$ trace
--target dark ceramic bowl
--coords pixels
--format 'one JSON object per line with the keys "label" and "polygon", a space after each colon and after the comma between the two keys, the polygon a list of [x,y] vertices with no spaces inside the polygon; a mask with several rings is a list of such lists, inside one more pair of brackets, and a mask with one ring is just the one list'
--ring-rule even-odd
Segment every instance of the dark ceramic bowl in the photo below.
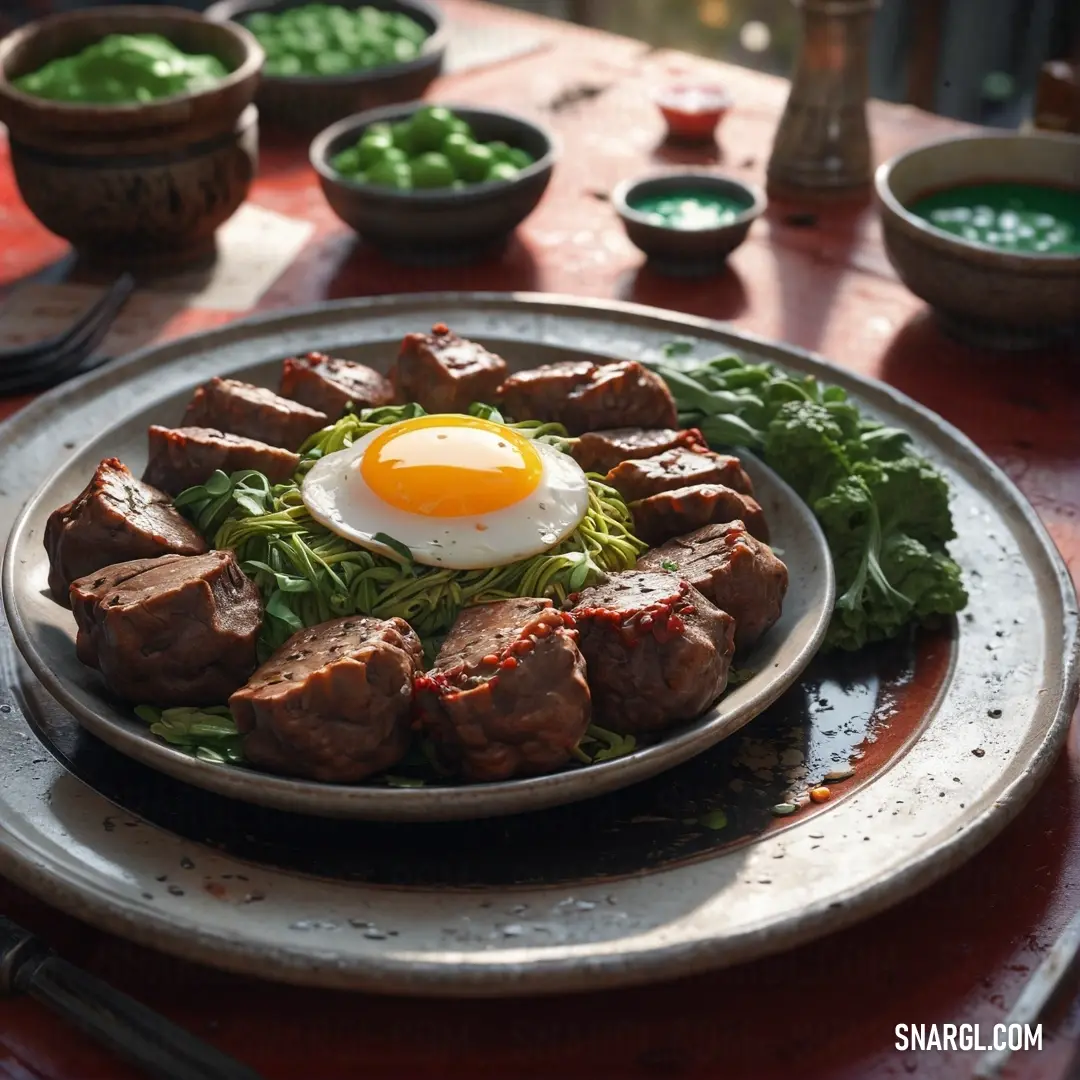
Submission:
{"label": "dark ceramic bowl", "polygon": [[355,143],[366,128],[378,122],[394,123],[408,118],[422,103],[415,102],[408,105],[378,109],[339,122],[320,134],[312,143],[310,157],[327,200],[337,215],[366,241],[397,261],[427,265],[469,262],[499,249],[539,202],[551,180],[556,152],[550,135],[542,128],[512,114],[453,105],[446,106],[470,124],[480,142],[500,141],[527,151],[536,160],[513,180],[476,184],[460,190],[441,189],[402,191],[351,181],[332,168],[329,161],[340,151]]}
{"label": "dark ceramic bowl", "polygon": [[[626,181],[613,191],[612,202],[622,221],[630,240],[645,253],[656,270],[672,276],[707,276],[721,271],[729,254],[744,241],[753,223],[764,211],[767,205],[765,195],[755,186],[708,171],[681,171],[645,179]],[[633,207],[642,198],[689,191],[720,196],[735,200],[745,207],[730,224],[704,229],[680,229],[655,223],[648,215]]]}
{"label": "dark ceramic bowl", "polygon": [[733,106],[733,100],[730,94],[723,86],[713,83],[678,82],[664,85],[654,91],[652,99],[666,121],[669,139],[676,142],[714,142],[716,130]]}
{"label": "dark ceramic bowl", "polygon": [[[252,103],[264,54],[253,37],[240,27],[211,24],[196,14],[178,9],[133,6],[96,9],[49,17],[22,27],[0,41],[0,121],[8,125],[11,159],[20,194],[41,223],[89,256],[131,262],[183,261],[211,250],[215,230],[243,203],[257,167],[258,115]],[[189,53],[213,53],[223,61],[231,74],[210,88],[142,104],[90,105],[56,102],[21,93],[10,82],[54,58],[72,54],[112,33],[160,33]]]}
{"label": "dark ceramic bowl", "polygon": [[[341,119],[369,109],[416,100],[442,71],[448,36],[444,16],[435,5],[424,0],[334,0],[349,9],[367,6],[408,15],[430,32],[421,54],[412,61],[333,76],[263,76],[256,98],[263,124],[299,132],[314,133]],[[276,13],[301,6],[311,0],[221,0],[207,8],[205,17],[215,22],[242,21],[245,16],[258,11]]]}
{"label": "dark ceramic bowl", "polygon": [[1080,180],[1080,137],[1039,132],[1029,134],[977,134],[924,145],[900,155],[879,167],[875,180],[887,256],[905,286],[931,306],[944,328],[956,337],[980,347],[1009,350],[1039,347],[1080,331],[1080,257],[1074,254],[1009,252],[947,233],[907,209],[920,197],[949,187],[993,181],[1012,181],[1076,189]]}

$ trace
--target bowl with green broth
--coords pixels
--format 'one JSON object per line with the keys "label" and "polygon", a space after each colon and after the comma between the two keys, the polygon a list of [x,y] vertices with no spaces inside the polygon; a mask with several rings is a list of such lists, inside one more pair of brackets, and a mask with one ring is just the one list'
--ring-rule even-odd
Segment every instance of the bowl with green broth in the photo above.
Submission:
{"label": "bowl with green broth", "polygon": [[723,271],[728,257],[746,238],[753,223],[764,211],[767,204],[765,195],[757,188],[734,178],[703,170],[688,170],[623,182],[614,190],[612,202],[632,243],[647,255],[651,266],[660,273],[680,277],[709,276]]}
{"label": "bowl with green broth", "polygon": [[887,255],[904,284],[930,305],[946,332],[977,346],[999,349],[1031,349],[1066,339],[1080,330],[1080,139],[1069,135],[1000,133],[957,138],[916,148],[880,166],[875,178]]}
{"label": "bowl with green broth", "polygon": [[239,27],[211,24],[197,14],[181,9],[132,6],[94,9],[51,16],[26,25],[0,40],[0,120],[8,126],[11,161],[21,196],[40,222],[84,254],[105,262],[185,262],[212,250],[215,230],[243,203],[257,166],[257,112],[252,103],[264,55],[254,37]]}

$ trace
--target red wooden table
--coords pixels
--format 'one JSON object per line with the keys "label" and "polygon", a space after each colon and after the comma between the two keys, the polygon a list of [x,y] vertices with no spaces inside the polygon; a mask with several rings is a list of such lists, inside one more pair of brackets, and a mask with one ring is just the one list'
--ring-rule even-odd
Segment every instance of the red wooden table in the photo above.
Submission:
{"label": "red wooden table", "polygon": [[[527,1002],[413,1002],[282,987],[194,967],[97,932],[0,881],[0,910],[40,933],[67,956],[273,1078],[567,1078],[723,1077],[727,1080],[883,1080],[887,1077],[969,1078],[976,1063],[973,1052],[896,1052],[893,1031],[898,1023],[998,1023],[1080,900],[1080,744],[1075,726],[1069,748],[1029,807],[987,850],[923,895],[858,927],[782,956],[709,976],[640,990]],[[536,290],[627,299],[720,319],[822,353],[833,362],[883,379],[919,399],[965,431],[1009,472],[1035,506],[1080,578],[1080,366],[1063,351],[1015,358],[974,351],[944,339],[917,300],[899,284],[886,261],[874,212],[868,205],[814,210],[816,222],[775,204],[721,278],[693,282],[665,280],[648,271],[623,236],[605,195],[619,179],[673,161],[718,162],[736,175],[760,182],[787,89],[782,80],[648,49],[640,43],[484,7],[469,0],[444,0],[452,16],[514,35],[539,32],[547,42],[539,52],[442,79],[431,96],[450,103],[494,103],[539,118],[558,134],[563,155],[548,195],[501,260],[455,271],[398,269],[361,248],[324,204],[303,153],[286,146],[266,146],[253,202],[316,226],[309,244],[258,305],[263,310],[355,295],[440,289]],[[0,1002],[0,1077],[60,1080],[123,1080],[136,1075],[28,1000]],[[650,81],[676,68],[705,70],[731,87],[737,106],[722,126],[719,159],[661,148],[662,123],[647,99]],[[0,286],[8,285],[58,259],[65,247],[39,227],[20,204],[6,160],[0,160]],[[1080,1005],[1066,1001],[1047,1020],[1043,1051],[1018,1057],[1007,1075],[1028,1080],[1061,1080],[1080,1031]],[[910,108],[874,104],[870,110],[878,159],[962,128]],[[218,325],[238,313],[183,309],[160,332],[172,334]],[[0,417],[17,410],[24,400],[0,401]]]}

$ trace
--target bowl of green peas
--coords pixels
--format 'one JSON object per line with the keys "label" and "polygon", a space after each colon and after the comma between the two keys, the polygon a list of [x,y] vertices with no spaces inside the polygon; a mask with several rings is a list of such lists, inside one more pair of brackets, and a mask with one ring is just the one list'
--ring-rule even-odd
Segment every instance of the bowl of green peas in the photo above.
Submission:
{"label": "bowl of green peas", "polygon": [[204,16],[213,22],[236,22],[252,33],[267,55],[256,100],[263,124],[300,132],[312,133],[335,121],[369,109],[418,99],[442,69],[447,40],[444,16],[429,0],[346,0],[340,3],[306,2],[302,0],[220,0],[207,9]]}
{"label": "bowl of green peas", "polygon": [[551,136],[540,126],[510,113],[470,107],[416,103],[373,110],[338,122],[320,134],[311,145],[310,158],[330,207],[366,241],[397,262],[432,265],[472,261],[501,248],[541,200],[554,170],[555,148]]}

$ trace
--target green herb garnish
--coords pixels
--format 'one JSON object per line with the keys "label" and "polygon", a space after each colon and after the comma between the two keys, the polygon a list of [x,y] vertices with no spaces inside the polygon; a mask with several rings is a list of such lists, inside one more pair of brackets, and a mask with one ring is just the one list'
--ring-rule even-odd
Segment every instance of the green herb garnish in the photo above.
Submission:
{"label": "green herb garnish", "polygon": [[810,505],[825,531],[837,575],[838,595],[825,646],[855,650],[872,641],[894,637],[909,625],[956,613],[968,603],[959,566],[950,558],[946,545],[954,536],[947,481],[930,462],[912,452],[909,434],[864,416],[842,388],[823,386],[812,376],[790,376],[770,364],[752,364],[732,355],[706,361],[670,359],[688,351],[679,346],[664,352],[668,359],[650,364],[665,379],[676,400],[681,425],[699,428],[712,446],[743,447],[758,453]]}
{"label": "green herb garnish", "polygon": [[389,548],[397,554],[405,564],[410,564],[413,562],[413,556],[411,550],[405,544],[383,532],[378,532],[372,535],[373,541]]}
{"label": "green herb garnish", "polygon": [[159,708],[145,705],[135,706],[134,714],[147,725],[152,734],[193,757],[216,764],[239,763],[243,761],[242,740],[228,706]]}
{"label": "green herb garnish", "polygon": [[695,345],[693,339],[682,337],[678,337],[662,345],[661,349],[662,355],[666,358],[670,358],[687,355],[693,352]]}
{"label": "green herb garnish", "polygon": [[574,753],[575,759],[584,764],[593,764],[627,755],[637,750],[637,741],[633,735],[623,735],[613,732],[594,724],[590,724]]}

